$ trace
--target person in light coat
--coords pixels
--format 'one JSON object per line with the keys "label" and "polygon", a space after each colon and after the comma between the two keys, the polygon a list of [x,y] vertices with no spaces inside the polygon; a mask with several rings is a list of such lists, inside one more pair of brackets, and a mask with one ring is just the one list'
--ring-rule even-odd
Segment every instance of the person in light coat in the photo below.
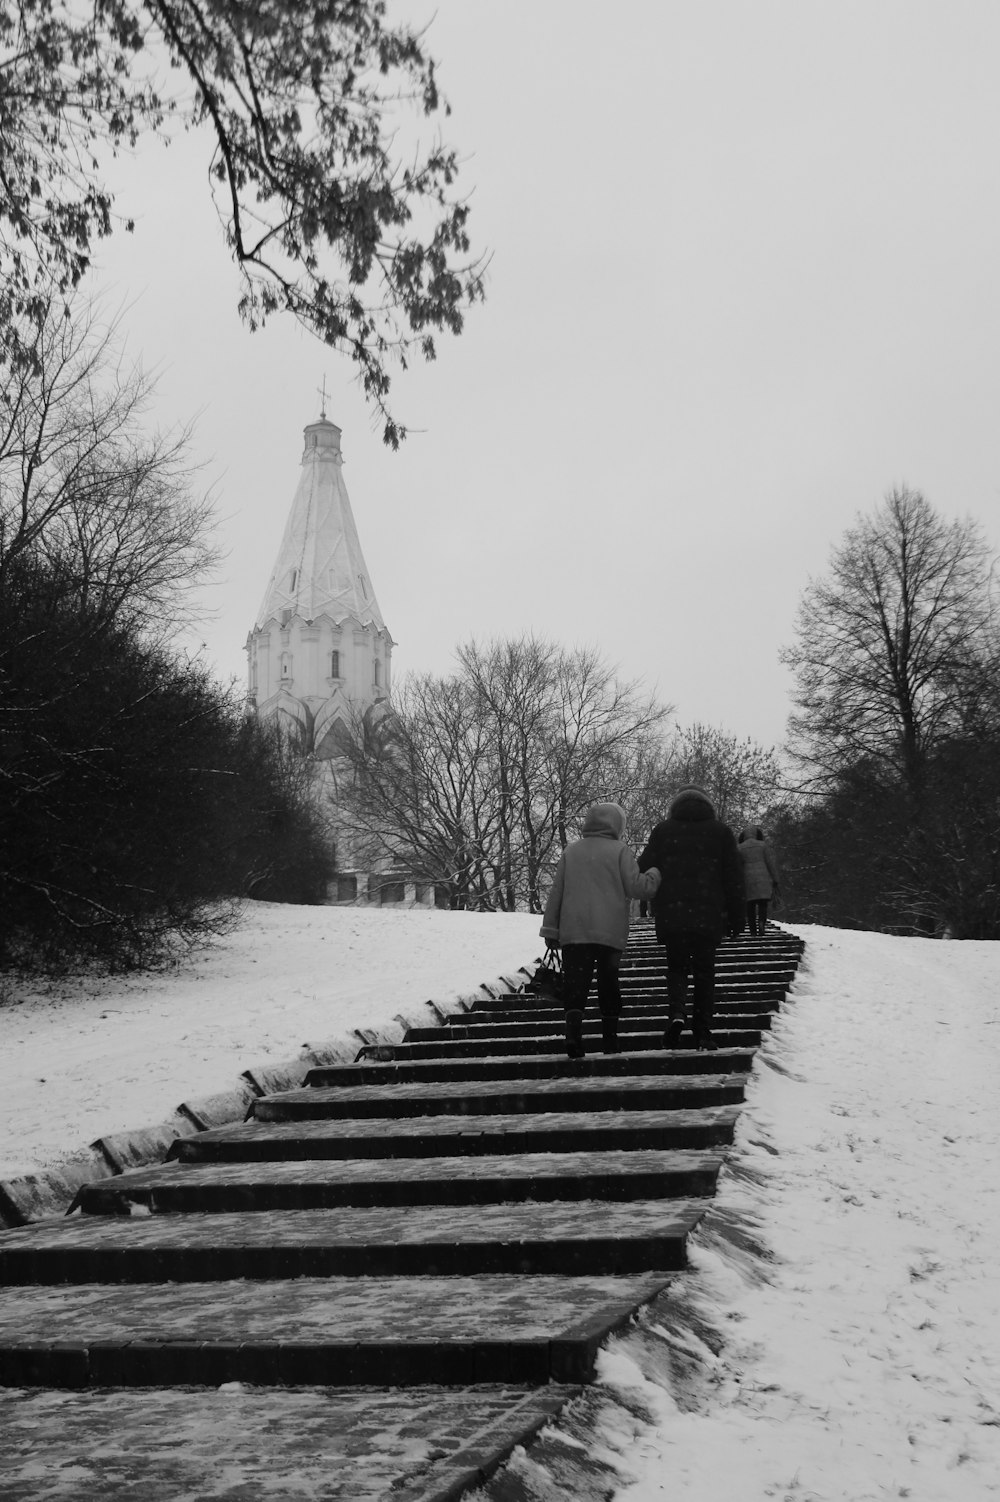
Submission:
{"label": "person in light coat", "polygon": [[748,928],[753,936],[762,936],[766,929],[769,902],[779,896],[779,880],[776,862],[760,826],[747,826],[739,834],[738,847],[743,866]]}
{"label": "person in light coat", "polygon": [[652,897],[661,880],[656,868],[640,874],[634,853],[624,840],[626,814],[617,803],[599,803],[590,808],[584,820],[581,839],[568,845],[562,853],[547,899],[540,934],[551,945],[562,950],[567,1049],[570,1058],[584,1057],[583,1016],[595,970],[605,1052],[618,1052],[618,1020],[621,1008],[619,965],[628,940],[631,899]]}

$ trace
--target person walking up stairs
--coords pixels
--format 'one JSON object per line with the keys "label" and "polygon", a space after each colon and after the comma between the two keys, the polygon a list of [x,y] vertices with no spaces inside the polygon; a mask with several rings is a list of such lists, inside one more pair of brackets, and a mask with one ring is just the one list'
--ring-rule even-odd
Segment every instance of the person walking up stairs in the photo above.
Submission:
{"label": "person walking up stairs", "polygon": [[583,1018],[591,985],[596,970],[598,1004],[601,1011],[604,1053],[618,1053],[618,1021],[621,1009],[619,966],[628,940],[631,899],[652,897],[660,882],[659,872],[651,867],[641,875],[633,852],[624,840],[626,814],[617,803],[597,803],[586,813],[581,839],[568,845],[562,854],[547,899],[540,934],[551,947],[561,949],[563,957],[567,1052],[570,1058],[584,1058]]}
{"label": "person walking up stairs", "polygon": [[659,871],[661,879],[651,905],[657,938],[666,948],[668,1023],[663,1039],[667,1048],[677,1048],[685,1023],[688,976],[693,978],[693,1039],[695,1048],[713,1050],[716,1046],[712,1033],[716,951],[727,931],[733,939],[744,930],[745,906],[743,871],[735,837],[729,827],[717,819],[709,794],[695,785],[682,788],[671,802],[667,818],[655,826],[637,863],[641,872]]}

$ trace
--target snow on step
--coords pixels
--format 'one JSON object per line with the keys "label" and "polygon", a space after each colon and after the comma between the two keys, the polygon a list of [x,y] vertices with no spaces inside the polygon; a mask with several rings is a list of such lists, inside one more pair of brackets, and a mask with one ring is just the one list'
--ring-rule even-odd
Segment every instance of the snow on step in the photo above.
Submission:
{"label": "snow on step", "polygon": [[743,1100],[748,1075],[670,1077],[652,1075],[603,1079],[597,1078],[464,1082],[348,1087],[311,1087],[275,1094],[254,1103],[255,1121],[289,1120],[303,1116],[334,1118],[406,1117],[453,1114],[474,1115],[581,1110],[689,1109],[718,1104],[737,1104]]}
{"label": "snow on step", "polygon": [[[447,1029],[441,1029],[437,1041],[422,1043],[400,1043],[392,1046],[393,1057],[404,1061],[437,1058],[479,1058],[493,1060],[513,1055],[554,1053],[565,1057],[565,1028],[560,1028],[550,1036],[512,1038],[488,1036],[484,1039],[477,1036],[466,1039],[451,1038]],[[759,1028],[737,1029],[713,1025],[713,1034],[719,1047],[757,1047],[761,1041]],[[663,1051],[663,1033],[661,1029],[645,1031],[628,1035],[627,1046],[630,1051],[643,1050]]]}
{"label": "snow on step", "polygon": [[666,1276],[654,1274],[626,1277],[344,1278],[273,1280],[264,1287],[250,1282],[120,1285],[95,1284],[22,1287],[0,1291],[0,1386],[170,1385],[243,1381],[262,1385],[377,1384],[580,1381],[590,1376],[597,1345],[667,1284]]}
{"label": "snow on step", "polygon": [[[490,1021],[450,1020],[445,1027],[414,1027],[407,1030],[403,1041],[407,1044],[473,1039],[477,1041],[522,1038],[529,1039],[554,1035],[565,1039],[565,1013],[554,1009],[540,1014],[494,1014]],[[622,1043],[631,1046],[633,1034],[654,1034],[663,1047],[663,1031],[669,1018],[665,1005],[659,1012],[636,1015],[624,1011],[619,1020],[618,1031]],[[728,1032],[755,1031],[770,1027],[771,1013],[741,1011],[734,1013],[721,1012],[717,1008],[714,1026],[717,1031],[721,1017]],[[601,1018],[588,1012],[584,1016],[583,1032],[586,1039],[596,1041],[599,1050],[602,1033]]]}
{"label": "snow on step", "polygon": [[[559,1024],[564,1021],[564,1008],[539,1004],[526,1009],[523,996],[512,998],[508,1007],[483,1008],[475,1007],[468,1011],[448,1014],[445,1019],[446,1028],[480,1028],[488,1025],[510,1027],[514,1025],[548,1023]],[[629,998],[619,1018],[619,1031],[640,1030],[651,1025],[665,1026],[669,1015],[667,1000],[662,991],[650,990]],[[782,995],[769,997],[735,999],[728,1001],[715,999],[715,1011],[726,1017],[768,1018],[781,1009]],[[589,1007],[585,1012],[584,1028],[600,1036],[601,1016]]]}
{"label": "snow on step", "polygon": [[[377,1086],[407,1082],[438,1084],[443,1082],[493,1080],[610,1078],[637,1074],[676,1075],[748,1073],[753,1064],[753,1048],[720,1048],[711,1054],[688,1049],[630,1052],[626,1046],[620,1054],[591,1053],[581,1060],[569,1060],[564,1052],[519,1057],[403,1059],[363,1058],[352,1064],[316,1066],[308,1071],[304,1083],[306,1087],[361,1085]],[[395,1055],[394,1048],[379,1051]]]}
{"label": "snow on step", "polygon": [[[482,1274],[486,1273],[613,1274],[685,1267],[685,1239],[709,1203],[702,1198],[610,1204],[592,1201],[508,1204],[468,1207],[314,1210],[285,1211],[281,1216],[224,1213],[175,1216],[85,1217],[37,1225],[16,1234],[0,1234],[0,1281],[3,1285],[106,1282],[214,1281],[244,1278]],[[713,1172],[705,1165],[706,1193],[710,1192]]]}
{"label": "snow on step", "polygon": [[504,1202],[601,1199],[621,1202],[711,1192],[722,1159],[709,1152],[623,1151],[607,1152],[513,1154],[501,1156],[366,1160],[292,1160],[277,1162],[165,1166],[133,1172],[94,1183],[80,1192],[81,1207],[86,1214],[118,1216],[135,1207],[161,1213],[229,1211],[444,1204],[479,1205]]}
{"label": "snow on step", "polygon": [[79,1502],[86,1497],[105,1502],[166,1502],[170,1499],[319,1498],[333,1502],[429,1502],[476,1482],[517,1444],[523,1444],[567,1402],[576,1389],[552,1384],[537,1390],[498,1384],[449,1389],[445,1405],[439,1387],[398,1390],[319,1388],[193,1388],[50,1392],[34,1389],[0,1392],[0,1484],[11,1501]]}
{"label": "snow on step", "polygon": [[641,1147],[671,1146],[681,1149],[704,1148],[731,1141],[739,1107],[727,1104],[693,1110],[549,1112],[466,1116],[453,1114],[415,1118],[308,1119],[289,1121],[253,1121],[176,1139],[168,1156],[180,1162],[277,1160],[283,1158],[419,1158],[427,1154],[468,1154],[615,1150],[619,1145]]}

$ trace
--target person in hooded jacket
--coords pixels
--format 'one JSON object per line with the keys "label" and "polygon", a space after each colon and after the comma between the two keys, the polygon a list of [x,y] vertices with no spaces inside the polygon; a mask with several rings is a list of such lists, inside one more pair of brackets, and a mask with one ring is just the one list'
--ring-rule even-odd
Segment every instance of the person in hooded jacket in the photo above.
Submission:
{"label": "person in hooded jacket", "polygon": [[651,905],[657,938],[666,946],[668,1021],[664,1039],[666,1048],[676,1048],[684,1028],[688,978],[693,977],[693,1039],[695,1048],[715,1049],[712,1033],[716,949],[727,932],[734,937],[743,931],[745,898],[742,866],[735,837],[729,827],[720,821],[706,791],[689,785],[674,795],[666,818],[655,825],[637,862],[641,871],[658,870],[662,878]]}
{"label": "person in hooded jacket", "polygon": [[540,934],[552,946],[562,950],[567,1049],[570,1058],[584,1057],[583,1016],[595,970],[605,1052],[618,1052],[618,1022],[621,1006],[619,967],[628,938],[631,899],[652,896],[659,883],[659,872],[651,868],[641,875],[633,851],[624,841],[625,813],[617,803],[598,803],[589,809],[582,827],[582,838],[567,845],[561,856],[547,898]]}
{"label": "person in hooded jacket", "polygon": [[745,890],[747,923],[752,936],[763,936],[766,929],[769,902],[780,895],[778,872],[774,857],[760,826],[748,826],[742,830],[738,838],[738,847],[743,866]]}

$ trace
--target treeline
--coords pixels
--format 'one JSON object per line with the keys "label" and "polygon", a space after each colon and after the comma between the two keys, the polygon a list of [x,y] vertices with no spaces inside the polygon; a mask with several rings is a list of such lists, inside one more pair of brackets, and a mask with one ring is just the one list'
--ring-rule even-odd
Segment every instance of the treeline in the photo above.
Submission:
{"label": "treeline", "polygon": [[51,968],[88,959],[121,968],[162,958],[177,938],[204,936],[226,925],[228,900],[239,896],[321,901],[333,861],[308,783],[309,769],[274,732],[247,717],[240,697],[214,683],[204,668],[172,646],[190,591],[213,567],[209,505],[195,494],[186,460],[186,435],[167,440],[146,432],[143,419],[151,388],[139,370],[124,369],[112,332],[53,313],[37,331],[25,330],[32,357],[9,373],[0,404],[0,964]]}
{"label": "treeline", "polygon": [[705,785],[728,824],[762,823],[783,866],[783,914],[793,920],[914,934],[1000,938],[1000,620],[993,558],[975,522],[943,519],[919,492],[901,487],[847,533],[833,553],[828,576],[809,585],[802,598],[794,644],[782,655],[795,674],[794,711],[783,756],[715,727],[672,725],[672,709],[618,678],[596,653],[527,637],[459,647],[454,674],[408,678],[395,700],[393,712],[359,722],[340,795],[369,864],[412,872],[444,889],[453,907],[539,910],[555,861],[591,801],[610,797],[625,806],[630,839],[640,843],[683,782]]}
{"label": "treeline", "polygon": [[811,584],[802,598],[795,643],[784,655],[797,680],[789,749],[801,795],[775,816],[773,831],[782,850],[789,918],[892,932],[986,939],[1000,938],[1000,621],[993,559],[978,526],[969,520],[946,521],[920,493],[903,488],[892,491],[871,516],[860,519],[834,551],[828,576]]}
{"label": "treeline", "polygon": [[620,680],[594,649],[570,649],[529,635],[480,645],[472,641],[458,648],[456,670],[448,676],[414,675],[405,680],[388,713],[360,718],[354,729],[349,775],[341,781],[338,796],[350,815],[355,843],[367,865],[409,871],[445,892],[452,908],[540,911],[558,857],[593,801],[618,800],[627,812],[629,838],[642,842],[677,788],[695,779],[710,789],[723,816],[736,822],[774,804],[781,777],[776,757],[765,749],[702,724],[681,730],[670,726],[671,707],[644,693],[636,682]]}

